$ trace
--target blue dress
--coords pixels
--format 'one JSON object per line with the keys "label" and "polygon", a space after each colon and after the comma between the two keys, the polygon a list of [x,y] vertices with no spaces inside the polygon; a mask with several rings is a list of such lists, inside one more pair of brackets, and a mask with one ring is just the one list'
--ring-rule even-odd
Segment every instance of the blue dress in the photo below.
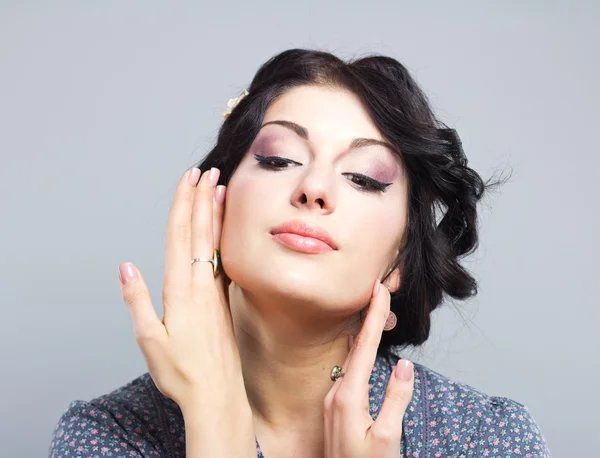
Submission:
{"label": "blue dress", "polygon": [[[497,457],[541,458],[550,456],[544,437],[527,408],[517,402],[507,398],[490,396],[471,387],[443,376],[419,364],[415,364],[415,382],[413,396],[403,419],[403,434],[400,444],[399,456],[408,458]],[[185,435],[183,417],[176,403],[159,392],[149,374],[146,373],[117,389],[90,401],[72,401],[54,428],[48,455],[53,458],[80,457],[185,457]],[[399,357],[390,355],[379,354],[371,374],[369,386],[369,400],[372,419],[376,419],[383,402],[389,377]],[[257,441],[257,458],[277,458],[264,456]]]}

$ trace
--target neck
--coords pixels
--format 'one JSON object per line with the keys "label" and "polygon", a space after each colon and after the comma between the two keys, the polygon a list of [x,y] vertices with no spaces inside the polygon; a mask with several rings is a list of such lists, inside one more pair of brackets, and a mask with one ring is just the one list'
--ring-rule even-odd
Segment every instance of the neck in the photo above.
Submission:
{"label": "neck", "polygon": [[[247,394],[256,424],[272,432],[290,437],[312,437],[316,440],[323,441],[323,400],[333,385],[330,377],[331,368],[335,365],[342,365],[348,353],[348,333],[356,334],[360,323],[356,315],[331,317],[306,304],[282,303],[276,299],[262,300],[235,286],[230,291],[230,302],[235,333],[239,349]],[[301,315],[292,311],[302,311]]]}

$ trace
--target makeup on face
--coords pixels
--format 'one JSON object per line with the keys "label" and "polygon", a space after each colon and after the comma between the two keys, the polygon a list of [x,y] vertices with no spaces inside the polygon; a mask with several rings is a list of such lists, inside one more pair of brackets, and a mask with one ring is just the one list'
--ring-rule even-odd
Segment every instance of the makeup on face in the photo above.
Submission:
{"label": "makeup on face", "polygon": [[250,148],[250,152],[266,156],[280,156],[298,160],[301,158],[297,152],[294,158],[288,156],[295,151],[306,149],[306,145],[304,141],[291,132],[286,132],[284,128],[266,128],[260,132]]}
{"label": "makeup on face", "polygon": [[[375,180],[385,183],[391,183],[400,177],[401,168],[395,155],[387,147],[378,145],[369,145],[345,151],[336,157],[336,161],[348,155],[352,156],[351,163],[357,165],[350,165],[353,173],[361,173]],[[264,127],[258,135],[250,149],[251,153],[267,157],[274,156],[279,156],[299,162],[304,162],[303,156],[305,151],[299,152],[299,148],[307,149],[306,141],[289,129],[283,126],[279,127],[269,125]]]}
{"label": "makeup on face", "polygon": [[386,183],[393,183],[400,175],[400,166],[390,160],[382,160],[378,158],[370,158],[369,164],[364,173],[366,175],[378,181]]}

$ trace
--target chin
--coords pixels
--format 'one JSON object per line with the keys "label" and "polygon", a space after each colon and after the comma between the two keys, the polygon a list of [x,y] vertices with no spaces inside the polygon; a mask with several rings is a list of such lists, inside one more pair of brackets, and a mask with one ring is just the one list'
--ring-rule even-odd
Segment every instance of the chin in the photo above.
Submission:
{"label": "chin", "polygon": [[[309,309],[350,314],[362,309],[369,301],[370,297],[368,285],[365,291],[357,290],[361,282],[355,282],[332,278],[332,274],[317,270],[314,266],[292,267],[287,263],[285,267],[273,265],[269,266],[253,266],[253,268],[244,268],[238,264],[234,266],[230,279],[241,288],[257,298],[266,298],[290,305]],[[354,283],[354,288],[350,286]]]}
{"label": "chin", "polygon": [[363,270],[353,272],[348,270],[348,266],[330,253],[322,255],[300,253],[285,249],[269,240],[264,244],[252,243],[248,240],[224,237],[221,244],[221,258],[225,274],[239,287],[258,297],[271,298],[275,295],[279,300],[301,303],[305,306],[315,305],[316,307],[330,309],[359,309],[367,305],[370,298],[370,282],[364,285],[366,276]]}
{"label": "chin", "polygon": [[264,258],[261,262],[245,263],[238,259],[230,263],[226,258],[223,262],[224,270],[230,279],[244,289],[252,291],[263,291],[297,298],[304,297],[312,299],[323,296],[323,273],[316,269],[314,265],[294,266],[289,263],[269,263]]}

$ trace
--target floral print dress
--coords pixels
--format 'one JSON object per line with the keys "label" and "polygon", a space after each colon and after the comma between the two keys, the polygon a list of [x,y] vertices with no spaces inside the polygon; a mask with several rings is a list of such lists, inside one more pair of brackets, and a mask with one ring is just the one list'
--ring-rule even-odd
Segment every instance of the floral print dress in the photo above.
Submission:
{"label": "floral print dress", "polygon": [[[403,435],[399,445],[399,457],[413,458],[488,457],[542,458],[550,456],[544,437],[527,408],[512,399],[487,395],[469,386],[445,377],[419,364],[415,364],[415,381],[413,397],[403,419]],[[49,449],[49,458],[83,457],[185,457],[185,435],[183,417],[176,403],[159,392],[149,374],[146,373],[117,389],[90,401],[73,401],[59,419],[54,429]],[[372,419],[376,419],[382,405],[389,377],[399,357],[379,354],[370,377],[369,398]],[[257,441],[257,458],[277,458],[264,456]]]}

